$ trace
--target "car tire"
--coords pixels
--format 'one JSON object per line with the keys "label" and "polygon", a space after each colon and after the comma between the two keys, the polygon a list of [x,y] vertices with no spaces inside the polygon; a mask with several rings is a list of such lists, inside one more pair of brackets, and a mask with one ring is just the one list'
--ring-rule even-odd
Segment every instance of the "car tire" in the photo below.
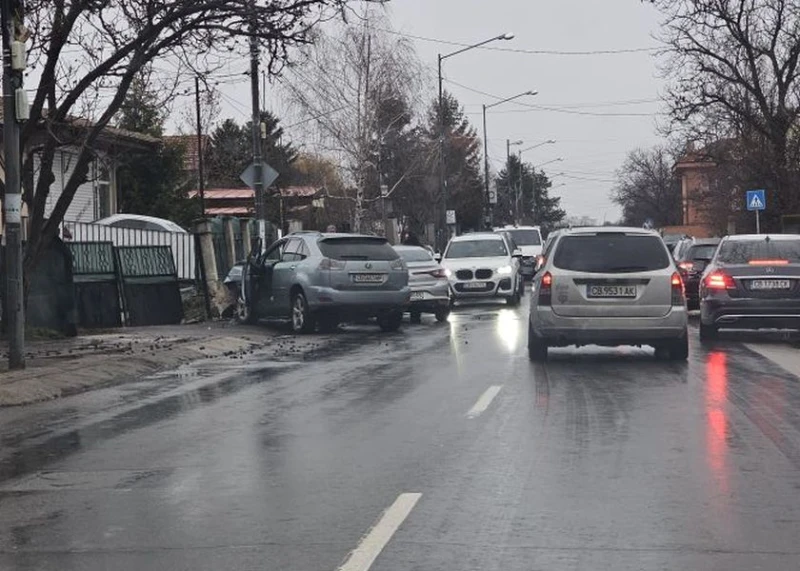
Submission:
{"label": "car tire", "polygon": [[240,298],[237,300],[236,311],[236,318],[237,322],[243,325],[252,325],[256,323],[258,319],[255,313],[247,302]]}
{"label": "car tire", "polygon": [[699,335],[701,342],[711,342],[717,339],[718,335],[718,328],[713,325],[706,325],[701,322],[699,328]]}
{"label": "car tire", "polygon": [[302,334],[313,333],[315,326],[314,320],[309,308],[306,297],[302,291],[296,291],[291,298],[291,313],[290,318],[292,331],[297,334]]}
{"label": "car tire", "polygon": [[547,360],[548,352],[548,345],[544,340],[535,336],[529,323],[528,340],[528,352],[530,361],[537,362],[543,362]]}
{"label": "car tire", "polygon": [[436,309],[435,314],[436,321],[440,323],[447,321],[451,311],[449,307],[444,307]]}
{"label": "car tire", "polygon": [[685,335],[681,338],[676,340],[668,347],[669,359],[673,361],[684,361],[688,359],[689,354],[688,335]]}
{"label": "car tire", "polygon": [[518,291],[514,291],[516,292],[510,297],[506,298],[506,300],[507,304],[513,307],[515,307],[519,305],[521,300],[520,295]]}
{"label": "car tire", "polygon": [[421,313],[418,311],[411,311],[410,314],[410,322],[414,324],[418,324],[421,323]]}
{"label": "car tire", "polygon": [[393,311],[380,315],[378,318],[378,324],[383,332],[395,332],[401,327],[403,313],[399,311]]}
{"label": "car tire", "polygon": [[523,298],[525,294],[525,287],[526,282],[524,277],[521,277],[519,281],[519,288],[518,290],[520,298]]}

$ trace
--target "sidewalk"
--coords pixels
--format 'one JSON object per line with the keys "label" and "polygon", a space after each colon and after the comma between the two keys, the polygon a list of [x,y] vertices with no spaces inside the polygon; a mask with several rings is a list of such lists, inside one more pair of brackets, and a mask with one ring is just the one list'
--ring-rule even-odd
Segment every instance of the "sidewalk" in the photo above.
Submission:
{"label": "sidewalk", "polygon": [[241,326],[232,322],[213,322],[197,324],[140,328],[128,328],[95,334],[89,334],[69,339],[33,340],[28,342],[26,348],[27,369],[20,371],[7,371],[7,342],[0,343],[0,406],[17,406],[66,396],[102,386],[127,381],[193,361],[210,358],[236,358],[254,350],[274,345],[277,353],[291,353],[293,344],[287,343],[285,335],[275,327],[263,326]]}

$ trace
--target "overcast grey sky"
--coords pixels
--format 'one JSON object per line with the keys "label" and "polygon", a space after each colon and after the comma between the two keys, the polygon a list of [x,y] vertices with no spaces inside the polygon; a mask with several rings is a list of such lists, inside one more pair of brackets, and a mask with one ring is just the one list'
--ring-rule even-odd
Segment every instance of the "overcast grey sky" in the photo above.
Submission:
{"label": "overcast grey sky", "polygon": [[[473,50],[444,61],[445,86],[459,98],[476,128],[481,132],[481,105],[496,100],[488,95],[504,98],[534,88],[540,95],[520,101],[549,108],[532,109],[510,103],[494,108],[488,115],[489,152],[494,170],[501,168],[506,152],[505,139],[523,139],[527,147],[548,139],[556,139],[558,144],[542,146],[525,154],[525,160],[537,165],[562,156],[565,160],[543,166],[555,183],[552,193],[562,197],[562,204],[569,214],[616,220],[620,211],[608,198],[614,172],[630,149],[656,144],[660,139],[656,132],[657,113],[664,110],[657,100],[663,88],[652,51],[616,54],[576,55],[535,54],[488,50]],[[635,0],[392,0],[390,12],[395,29],[405,34],[454,42],[475,43],[507,31],[515,33],[515,40],[491,44],[496,48],[574,52],[579,51],[620,50],[657,47],[652,35],[658,28],[659,17],[654,8]],[[223,86],[222,115],[244,119],[250,99],[245,77],[241,84]],[[447,53],[459,48],[432,41],[414,40],[419,56],[434,75],[438,53]],[[270,101],[270,107],[280,113],[280,101]]]}

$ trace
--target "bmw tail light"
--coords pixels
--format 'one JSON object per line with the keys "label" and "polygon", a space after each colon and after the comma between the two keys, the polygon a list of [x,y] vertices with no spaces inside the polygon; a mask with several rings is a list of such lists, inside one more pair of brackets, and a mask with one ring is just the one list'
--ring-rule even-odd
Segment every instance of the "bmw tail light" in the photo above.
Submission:
{"label": "bmw tail light", "polygon": [[539,284],[538,303],[542,306],[550,306],[552,302],[552,288],[553,278],[551,272],[546,272],[542,277]]}
{"label": "bmw tail light", "polygon": [[682,262],[678,264],[679,269],[684,273],[692,271],[692,270],[694,266],[693,262],[691,262],[685,261],[687,262]]}
{"label": "bmw tail light", "polygon": [[390,267],[393,271],[400,271],[407,270],[407,266],[402,258],[397,258],[391,262]]}
{"label": "bmw tail light", "polygon": [[736,284],[732,277],[723,271],[714,271],[704,278],[704,287],[710,290],[719,290],[736,289]]}
{"label": "bmw tail light", "polygon": [[671,281],[672,303],[673,306],[682,306],[685,302],[685,295],[684,284],[680,274],[676,272],[672,274]]}

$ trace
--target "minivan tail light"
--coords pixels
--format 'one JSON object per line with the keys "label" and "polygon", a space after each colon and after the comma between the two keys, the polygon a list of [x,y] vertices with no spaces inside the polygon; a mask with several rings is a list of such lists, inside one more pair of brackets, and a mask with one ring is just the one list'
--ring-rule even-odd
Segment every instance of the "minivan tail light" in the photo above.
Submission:
{"label": "minivan tail light", "polygon": [[672,304],[674,306],[682,306],[685,302],[685,293],[683,280],[678,272],[672,273],[671,280]]}
{"label": "minivan tail light", "polygon": [[336,260],[328,258],[323,258],[319,265],[319,270],[344,270],[346,267],[346,262],[340,260]]}
{"label": "minivan tail light", "polygon": [[736,289],[736,284],[732,277],[726,273],[721,271],[714,271],[704,278],[704,284],[707,289],[714,290]]}
{"label": "minivan tail light", "polygon": [[542,277],[540,281],[538,300],[539,305],[544,306],[550,306],[552,302],[552,286],[553,278],[551,272],[546,272]]}

